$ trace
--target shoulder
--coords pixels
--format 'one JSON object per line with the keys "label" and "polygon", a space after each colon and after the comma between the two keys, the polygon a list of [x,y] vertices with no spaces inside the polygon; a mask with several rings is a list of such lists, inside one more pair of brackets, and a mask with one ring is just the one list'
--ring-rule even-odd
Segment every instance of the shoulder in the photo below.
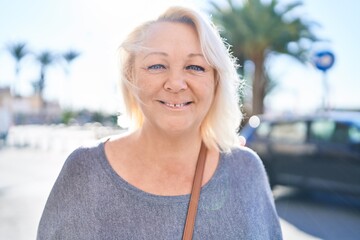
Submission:
{"label": "shoulder", "polygon": [[227,159],[233,163],[233,164],[240,165],[243,167],[248,167],[263,168],[263,164],[258,154],[251,149],[250,148],[241,146],[241,147],[236,148],[232,149],[230,153],[225,153],[223,154],[225,159]]}
{"label": "shoulder", "polygon": [[228,166],[228,171],[230,171],[235,178],[240,179],[244,182],[249,182],[263,184],[264,182],[268,182],[267,175],[265,170],[264,165],[258,154],[251,149],[247,147],[239,147],[234,149],[229,153],[223,153],[223,158],[224,164]]}
{"label": "shoulder", "polygon": [[78,148],[71,153],[66,160],[56,180],[48,197],[38,228],[38,239],[59,239],[69,233],[70,229],[78,225],[78,220],[74,218],[86,214],[87,210],[86,208],[91,202],[90,200],[94,191],[96,191],[98,185],[97,184],[98,174],[101,174],[100,168],[97,160],[101,155],[103,142],[96,142],[96,143]]}
{"label": "shoulder", "polygon": [[102,147],[103,143],[99,143],[92,145],[79,147],[70,154],[66,160],[54,184],[52,189],[48,200],[49,204],[60,204],[57,199],[73,199],[73,195],[81,195],[83,190],[84,191],[87,189],[92,179],[96,179],[98,174],[100,174],[101,165],[99,163],[99,157],[101,157]]}
{"label": "shoulder", "polygon": [[105,144],[101,141],[90,144],[79,147],[70,153],[66,159],[58,177],[58,181],[65,181],[63,182],[73,181],[76,179],[83,179],[88,178],[89,174],[93,172],[96,173],[98,170],[100,165],[99,164],[103,158],[104,154],[103,153],[103,144]]}
{"label": "shoulder", "polygon": [[65,165],[68,164],[80,164],[85,161],[90,161],[101,156],[103,152],[103,148],[104,142],[102,141],[98,141],[90,144],[81,146],[76,149],[70,153],[66,160]]}

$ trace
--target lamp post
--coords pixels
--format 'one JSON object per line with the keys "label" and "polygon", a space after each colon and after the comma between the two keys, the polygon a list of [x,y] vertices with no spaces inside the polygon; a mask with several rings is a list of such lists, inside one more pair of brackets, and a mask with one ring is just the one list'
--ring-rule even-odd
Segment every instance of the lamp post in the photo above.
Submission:
{"label": "lamp post", "polygon": [[327,79],[327,70],[329,70],[333,65],[335,61],[335,57],[333,53],[329,51],[320,51],[314,54],[313,62],[317,69],[318,69],[323,72],[323,95],[322,106],[324,110],[328,110],[329,106],[329,99],[328,95],[329,91],[329,87]]}

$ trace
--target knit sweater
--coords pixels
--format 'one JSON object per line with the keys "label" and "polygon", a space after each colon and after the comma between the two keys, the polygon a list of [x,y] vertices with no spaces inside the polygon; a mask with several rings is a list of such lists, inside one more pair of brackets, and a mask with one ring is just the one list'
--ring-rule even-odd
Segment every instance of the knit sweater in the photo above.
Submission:
{"label": "knit sweater", "polygon": [[[181,239],[186,217],[190,195],[170,196],[159,196],[142,191],[127,182],[113,170],[106,157],[103,142],[95,146],[78,148],[68,157],[55,183],[48,199],[39,224],[37,239],[44,240],[59,239],[63,240],[92,239],[137,239],[172,240]],[[218,240],[234,239],[275,240],[282,239],[279,221],[265,171],[262,162],[254,152],[247,148],[242,147],[229,153],[221,153],[219,163],[213,177],[202,187],[193,239]]]}

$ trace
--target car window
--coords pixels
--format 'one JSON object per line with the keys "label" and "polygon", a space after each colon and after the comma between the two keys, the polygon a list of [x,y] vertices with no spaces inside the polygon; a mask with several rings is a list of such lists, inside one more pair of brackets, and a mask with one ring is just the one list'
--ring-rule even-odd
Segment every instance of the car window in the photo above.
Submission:
{"label": "car window", "polygon": [[349,138],[351,143],[355,143],[356,144],[360,143],[360,127],[358,126],[351,126],[349,129]]}
{"label": "car window", "polygon": [[310,130],[309,137],[310,135],[310,140],[320,141],[324,141],[326,142],[330,141],[330,140],[334,133],[335,128],[335,124],[336,125],[334,121],[324,120],[315,120],[317,121],[313,121],[310,126]]}
{"label": "car window", "polygon": [[337,124],[335,121],[327,120],[318,120],[311,123],[310,130],[310,139],[313,140],[322,142],[345,143],[351,142],[352,143],[360,143],[360,128],[357,126],[350,123],[338,122]]}
{"label": "car window", "polygon": [[296,143],[302,143],[306,141],[306,132],[307,128],[305,122],[294,122],[292,123],[278,123],[273,125],[270,133],[269,137],[271,141],[279,142]]}
{"label": "car window", "polygon": [[332,137],[332,141],[338,143],[345,143],[349,142],[349,125],[347,124],[341,123],[337,123],[333,134]]}
{"label": "car window", "polygon": [[260,139],[266,138],[267,138],[267,137],[269,133],[271,128],[270,123],[266,122],[262,122],[256,130],[256,133],[255,134],[257,138],[262,138]]}

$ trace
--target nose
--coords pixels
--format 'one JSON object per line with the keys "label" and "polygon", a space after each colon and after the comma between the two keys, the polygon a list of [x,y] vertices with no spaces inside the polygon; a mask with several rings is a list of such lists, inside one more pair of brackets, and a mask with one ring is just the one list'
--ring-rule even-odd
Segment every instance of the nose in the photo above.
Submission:
{"label": "nose", "polygon": [[176,69],[169,71],[169,75],[164,84],[164,89],[170,92],[178,92],[186,90],[188,86],[187,83],[186,75],[183,69],[179,69],[175,70]]}

